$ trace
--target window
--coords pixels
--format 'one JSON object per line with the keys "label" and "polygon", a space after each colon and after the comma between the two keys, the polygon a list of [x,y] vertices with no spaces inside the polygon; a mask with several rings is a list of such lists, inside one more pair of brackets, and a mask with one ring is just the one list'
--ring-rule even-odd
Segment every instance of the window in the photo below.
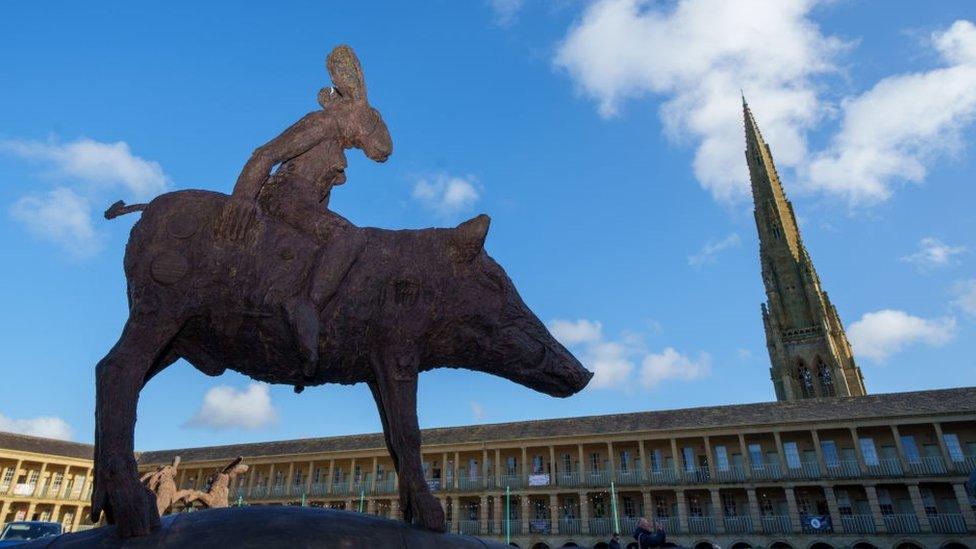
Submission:
{"label": "window", "polygon": [[573,471],[572,462],[572,457],[570,453],[562,453],[562,472],[567,474]]}
{"label": "window", "polygon": [[698,495],[693,495],[688,497],[689,516],[694,517],[699,517],[703,516],[701,499]]}
{"label": "window", "polygon": [[[362,466],[356,465],[354,469],[354,483],[356,484],[360,484],[362,474],[361,467]],[[435,475],[436,477],[436,472]]]}
{"label": "window", "polygon": [[921,456],[914,437],[910,435],[902,435],[900,438],[903,450],[908,463],[917,464],[921,462]]}
{"label": "window", "polygon": [[50,487],[50,492],[55,495],[59,494],[62,486],[64,476],[62,472],[57,472],[52,475]]}
{"label": "window", "polygon": [[737,517],[737,510],[736,501],[734,495],[730,493],[722,493],[721,496],[723,511],[724,516],[729,517]]}
{"label": "window", "polygon": [[847,490],[843,490],[837,489],[835,493],[839,511],[842,516],[848,516],[853,515],[853,511],[851,501]]}
{"label": "window", "polygon": [[749,454],[753,469],[762,469],[764,464],[762,449],[761,445],[756,443],[748,445]]}
{"label": "window", "polygon": [[532,470],[534,474],[540,474],[544,472],[544,464],[542,455],[537,455],[533,457],[532,466]]}
{"label": "window", "polygon": [[376,481],[381,482],[384,480],[386,472],[382,463],[378,463],[376,471]]}
{"label": "window", "polygon": [[545,501],[540,499],[536,499],[533,504],[534,512],[534,518],[538,520],[547,519],[549,518],[549,510],[547,505]]}
{"label": "window", "polygon": [[[333,483],[340,483],[343,478],[343,472],[341,467],[335,467],[333,474]],[[426,477],[427,464],[425,463],[424,471]]]}
{"label": "window", "polygon": [[620,458],[619,467],[621,472],[628,472],[630,467],[631,457],[631,452],[628,450],[622,450],[620,453]]}
{"label": "window", "polygon": [[469,459],[468,466],[468,475],[470,479],[476,479],[478,476],[478,459]]}
{"label": "window", "polygon": [[790,469],[799,469],[801,466],[801,462],[797,444],[796,442],[785,442],[783,445],[787,464]]}
{"label": "window", "polygon": [[890,492],[884,488],[878,488],[877,493],[881,514],[885,516],[894,515],[894,511],[893,502],[890,496]]}
{"label": "window", "polygon": [[943,439],[950,458],[954,462],[963,462],[965,458],[957,435],[953,433],[943,433]]}
{"label": "window", "polygon": [[560,508],[562,518],[571,520],[576,518],[577,513],[578,505],[574,497],[570,496],[565,498],[563,504]]}
{"label": "window", "polygon": [[834,468],[839,466],[839,459],[838,450],[836,444],[833,440],[821,440],[821,446],[827,468],[828,467]]}
{"label": "window", "polygon": [[930,488],[922,487],[920,489],[922,500],[926,515],[932,516],[939,513],[934,496]]}
{"label": "window", "polygon": [[682,449],[685,471],[690,472],[694,472],[696,469],[695,464],[695,460],[694,449],[691,447],[685,447]]}
{"label": "window", "polygon": [[655,471],[660,471],[662,468],[663,459],[662,458],[662,451],[659,449],[653,449],[650,455],[651,461],[651,468]]}
{"label": "window", "polygon": [[314,482],[315,484],[319,484],[321,480],[321,477],[322,469],[318,467],[314,469],[313,483]]}
{"label": "window", "polygon": [[880,462],[878,456],[874,442],[872,438],[859,438],[862,455],[866,465],[871,466],[878,466]]}
{"label": "window", "polygon": [[622,499],[623,515],[629,518],[633,518],[636,517],[636,508],[633,496],[623,496]]}
{"label": "window", "polygon": [[591,473],[598,473],[600,470],[600,454],[596,452],[590,453],[590,457]]}
{"label": "window", "polygon": [[283,472],[279,470],[280,471],[276,471],[274,481],[274,485],[277,486],[281,485],[283,481]]}
{"label": "window", "polygon": [[506,458],[506,471],[507,475],[512,476],[517,475],[517,458],[514,456],[510,456]]}
{"label": "window", "polygon": [[655,514],[657,518],[670,518],[670,507],[667,502],[663,496],[655,496],[654,498]]}
{"label": "window", "polygon": [[835,396],[835,389],[830,368],[819,358],[817,361],[818,375],[820,384],[821,394],[823,396]]}
{"label": "window", "polygon": [[726,447],[723,445],[719,445],[715,447],[716,462],[716,466],[718,471],[730,471],[729,463],[727,451]]}
{"label": "window", "polygon": [[773,503],[771,499],[768,494],[764,492],[759,492],[759,503],[761,514],[764,516],[770,516],[774,515],[774,508]]}
{"label": "window", "polygon": [[0,480],[0,493],[6,493],[8,490],[13,480],[13,477],[15,472],[13,467],[10,467],[5,470],[3,477],[1,482]]}
{"label": "window", "polygon": [[812,377],[809,368],[800,360],[797,365],[797,379],[799,383],[802,395],[805,398],[809,398],[815,396]]}
{"label": "window", "polygon": [[300,469],[296,469],[294,475],[293,480],[293,484],[296,485],[301,485],[302,483],[303,475],[303,471]]}
{"label": "window", "polygon": [[605,511],[605,506],[604,499],[602,495],[593,496],[593,500],[594,518],[603,518],[606,516]]}

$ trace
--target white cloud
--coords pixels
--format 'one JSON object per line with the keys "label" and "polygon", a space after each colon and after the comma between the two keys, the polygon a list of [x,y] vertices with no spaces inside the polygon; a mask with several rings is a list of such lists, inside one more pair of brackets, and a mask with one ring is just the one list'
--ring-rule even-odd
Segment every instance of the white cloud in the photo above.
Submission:
{"label": "white cloud", "polygon": [[737,233],[733,233],[720,241],[710,240],[694,255],[688,256],[687,260],[689,265],[695,267],[699,267],[706,264],[711,264],[715,262],[719,253],[729,248],[738,246],[742,243]]}
{"label": "white cloud", "polygon": [[804,132],[817,122],[824,110],[817,98],[811,77],[833,70],[832,58],[845,46],[839,39],[824,36],[808,16],[814,2],[805,0],[781,0],[773,3],[760,0],[687,0],[674,3],[652,3],[642,0],[599,0],[588,7],[579,22],[569,30],[556,55],[555,64],[567,71],[585,94],[596,99],[603,117],[614,116],[626,99],[657,93],[668,97],[660,112],[669,136],[676,139],[692,138],[698,145],[693,166],[697,179],[718,200],[734,200],[749,196],[747,169],[743,157],[744,144],[739,89],[743,90],[762,117],[763,130],[775,145],[779,167],[796,166],[806,155]]}
{"label": "white cloud", "polygon": [[31,195],[20,198],[11,206],[11,216],[26,227],[28,231],[43,239],[60,245],[71,254],[77,257],[87,257],[98,251],[99,244],[96,232],[92,224],[91,208],[88,200],[67,187],[59,187],[40,195]]}
{"label": "white cloud", "polygon": [[487,0],[488,4],[494,13],[494,19],[497,25],[506,26],[512,24],[516,18],[523,5],[523,0]]}
{"label": "white cloud", "polygon": [[548,328],[554,337],[564,345],[571,346],[581,343],[589,343],[599,341],[602,337],[602,324],[584,319],[577,319],[576,321],[560,320],[552,320],[548,325]]}
{"label": "white cloud", "polygon": [[0,413],[0,431],[16,433],[33,436],[65,440],[71,440],[72,434],[71,426],[61,418],[51,416],[39,417],[28,419],[12,419]]}
{"label": "white cloud", "polygon": [[855,355],[881,361],[893,354],[900,352],[907,346],[918,343],[922,343],[932,346],[944,345],[954,337],[956,330],[956,320],[950,317],[933,319],[920,318],[898,310],[887,309],[864,314],[862,318],[852,324],[848,331]]}
{"label": "white cloud", "polygon": [[224,385],[215,387],[207,391],[200,409],[184,426],[201,427],[216,430],[239,428],[254,430],[271,425],[277,420],[277,413],[271,402],[268,384],[253,382],[246,389],[240,390]]}
{"label": "white cloud", "polygon": [[475,401],[471,401],[470,406],[473,418],[476,420],[481,420],[485,418],[486,414],[485,410],[482,404]]}
{"label": "white cloud", "polygon": [[692,359],[678,352],[673,347],[667,347],[662,352],[645,356],[641,364],[640,383],[647,388],[653,388],[657,386],[663,381],[674,379],[688,381],[704,378],[710,373],[711,363],[711,357],[706,353],[700,353],[696,359]]}
{"label": "white cloud", "polygon": [[462,177],[454,176],[444,173],[439,173],[429,177],[422,177],[415,182],[412,193],[413,198],[419,201],[429,208],[442,215],[448,216],[456,214],[468,209],[481,197],[476,185],[476,180],[471,176]]}
{"label": "white cloud", "polygon": [[554,320],[547,324],[556,339],[565,345],[578,348],[580,360],[594,375],[588,387],[594,389],[620,389],[631,390],[636,387],[654,389],[662,382],[668,380],[691,381],[709,374],[710,359],[707,354],[701,353],[693,360],[668,347],[656,354],[648,351],[642,339],[637,333],[625,332],[617,340],[604,339],[601,322],[582,319],[574,321]]}
{"label": "white cloud", "polygon": [[920,183],[926,176],[928,163],[941,154],[961,148],[961,131],[976,119],[976,27],[971,22],[960,20],[943,32],[932,33],[931,44],[947,66],[924,72],[896,75],[882,79],[871,89],[859,96],[843,101],[841,127],[828,149],[816,155],[806,170],[809,186],[847,197],[851,203],[873,203],[889,198],[895,185],[900,182]]}
{"label": "white cloud", "polygon": [[54,170],[55,174],[66,178],[81,180],[101,188],[120,186],[127,190],[129,199],[146,200],[166,191],[169,181],[159,164],[133,155],[128,144],[124,142],[105,143],[83,138],[67,143],[52,141],[8,140],[0,141],[0,149],[26,159],[44,163]]}
{"label": "white cloud", "polygon": [[902,261],[913,263],[921,269],[929,269],[944,266],[950,262],[954,256],[964,253],[967,249],[962,246],[951,246],[934,237],[927,237],[920,240],[918,246],[919,249],[915,253],[902,257]]}
{"label": "white cloud", "polygon": [[652,94],[666,98],[659,112],[668,135],[676,141],[692,141],[697,148],[693,164],[696,179],[719,201],[735,201],[749,197],[748,171],[743,158],[744,145],[739,90],[743,90],[758,117],[767,141],[772,145],[779,170],[795,170],[803,189],[840,196],[853,204],[870,204],[887,199],[898,182],[921,182],[932,159],[962,147],[962,131],[976,120],[976,27],[970,21],[958,20],[945,31],[933,33],[928,41],[943,65],[932,70],[886,77],[864,93],[841,100],[839,128],[824,151],[808,153],[806,135],[837,109],[818,96],[818,79],[836,72],[836,58],[852,46],[822,32],[809,15],[819,0],[683,0],[657,3],[646,0],[598,0],[590,5],[558,46],[554,64],[566,70],[583,94],[596,99],[601,116],[615,116],[626,100]]}
{"label": "white cloud", "polygon": [[976,316],[976,279],[970,279],[957,282],[953,287],[953,291],[957,298],[951,303],[968,314]]}

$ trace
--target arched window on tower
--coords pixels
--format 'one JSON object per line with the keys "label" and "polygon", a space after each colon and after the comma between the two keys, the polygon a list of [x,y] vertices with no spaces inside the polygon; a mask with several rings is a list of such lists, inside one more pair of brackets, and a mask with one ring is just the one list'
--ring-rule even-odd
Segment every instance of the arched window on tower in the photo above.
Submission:
{"label": "arched window on tower", "polygon": [[813,378],[809,369],[802,360],[798,360],[797,369],[797,379],[799,383],[803,398],[810,398],[815,396],[813,381]]}
{"label": "arched window on tower", "polygon": [[829,367],[818,357],[817,366],[821,392],[821,396],[834,396],[836,395],[834,383],[832,377],[832,373]]}

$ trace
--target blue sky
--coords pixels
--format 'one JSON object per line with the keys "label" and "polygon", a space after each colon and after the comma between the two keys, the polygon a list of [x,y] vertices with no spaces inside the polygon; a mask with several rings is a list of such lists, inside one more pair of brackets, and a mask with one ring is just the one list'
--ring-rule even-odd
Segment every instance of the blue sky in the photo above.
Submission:
{"label": "blue sky", "polygon": [[[250,151],[314,108],[317,89],[328,84],[323,58],[335,44],[349,43],[363,60],[371,101],[384,115],[394,140],[394,155],[381,166],[350,150],[349,183],[333,192],[332,208],[359,224],[394,228],[452,225],[483,211],[493,218],[486,249],[505,267],[528,303],[599,377],[580,395],[558,401],[502,380],[466,371],[436,371],[421,378],[420,415],[424,427],[773,400],[758,304],[764,299],[744,161],[739,90],[744,90],[776,159],[816,266],[851,335],[870,393],[976,385],[976,213],[972,174],[976,165],[976,10],[971,2],[803,2],[643,2],[619,0],[542,3],[497,0],[489,2],[378,3],[329,9],[321,2],[285,2],[272,10],[250,3],[6,4],[0,29],[0,231],[5,267],[0,273],[3,399],[0,403],[0,429],[92,441],[95,364],[115,342],[127,314],[121,256],[134,215],[106,223],[99,213],[116,199],[140,200],[170,189],[202,188],[228,192]],[[136,447],[147,449],[376,431],[381,426],[366,387],[313,387],[296,396],[289,387],[254,386],[238,373],[210,379],[181,361],[153,380],[141,395]]]}

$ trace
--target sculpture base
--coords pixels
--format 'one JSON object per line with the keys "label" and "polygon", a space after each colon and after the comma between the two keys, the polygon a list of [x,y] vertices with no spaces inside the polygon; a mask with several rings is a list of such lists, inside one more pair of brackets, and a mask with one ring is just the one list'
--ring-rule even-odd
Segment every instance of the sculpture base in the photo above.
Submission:
{"label": "sculpture base", "polygon": [[434,533],[399,521],[358,513],[318,508],[290,506],[253,506],[207,510],[164,516],[161,528],[149,536],[122,540],[115,535],[115,526],[108,526],[34,542],[18,547],[29,548],[73,549],[98,548],[188,548],[197,547],[209,549],[292,548],[416,548],[420,549],[461,548],[502,548],[506,545],[468,536]]}

